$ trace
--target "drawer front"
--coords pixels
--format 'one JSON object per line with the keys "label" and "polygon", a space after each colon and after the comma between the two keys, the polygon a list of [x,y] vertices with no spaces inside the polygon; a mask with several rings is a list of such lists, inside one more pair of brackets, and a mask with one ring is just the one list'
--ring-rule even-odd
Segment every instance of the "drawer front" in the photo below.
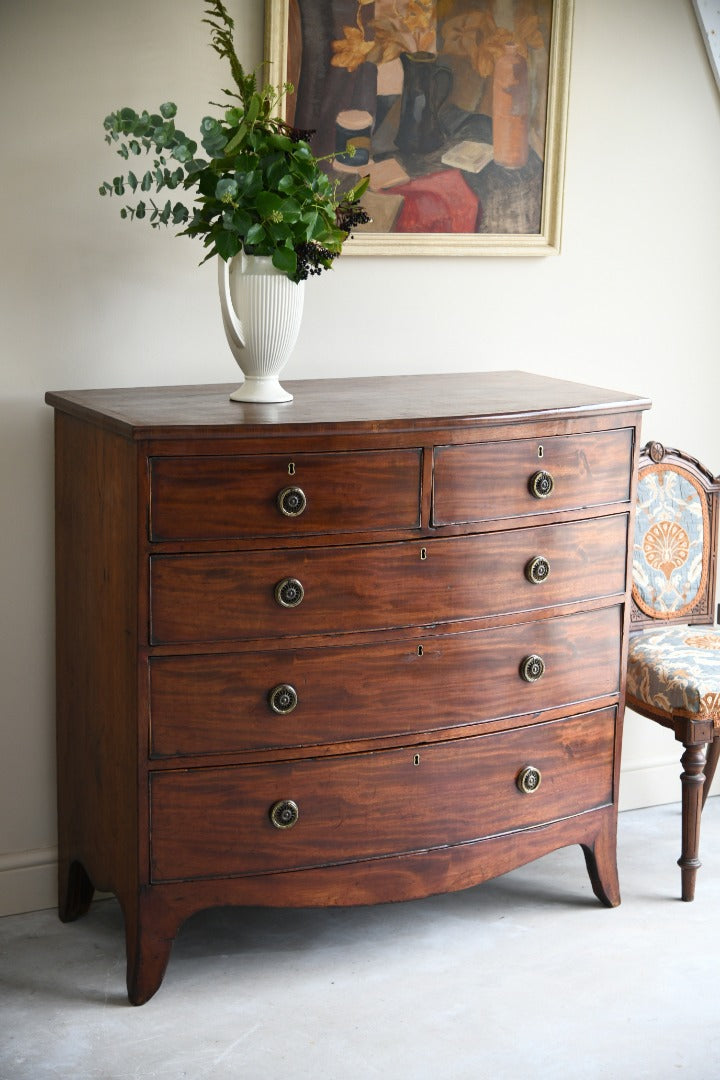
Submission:
{"label": "drawer front", "polygon": [[150,459],[151,495],[150,537],[153,541],[206,539],[210,540],[264,536],[276,537],[419,527],[422,450],[410,449],[327,454],[196,457],[158,457]]}
{"label": "drawer front", "polygon": [[[203,642],[359,631],[428,624],[529,610],[625,592],[627,515],[618,516],[475,536],[416,542],[219,554],[159,555],[151,557],[151,643]],[[539,558],[550,573],[536,585],[526,577],[532,560]],[[295,607],[282,606],[300,600]]]}
{"label": "drawer front", "polygon": [[[282,763],[151,773],[151,873],[153,882],[232,875],[247,875],[341,863],[458,844],[537,825],[609,804],[613,799],[614,708],[504,733],[443,742],[419,747]],[[276,828],[270,820],[271,808],[288,800],[298,807],[297,823],[291,828]],[[540,785],[529,793],[521,792],[517,780],[528,765],[541,773]]]}
{"label": "drawer front", "polygon": [[[605,432],[483,444],[440,446],[435,449],[432,522],[436,526],[583,508],[629,500],[634,432],[629,428]],[[540,472],[551,476],[551,491],[547,493],[550,482],[545,477],[534,481]]]}
{"label": "drawer front", "polygon": [[[381,644],[252,653],[152,658],[150,662],[151,753],[155,758],[306,746],[428,731],[549,709],[619,692],[622,610],[620,606],[484,631],[424,637],[422,642],[385,642]],[[542,674],[531,682],[541,669],[537,663],[523,671],[523,665],[532,655],[542,658]]]}

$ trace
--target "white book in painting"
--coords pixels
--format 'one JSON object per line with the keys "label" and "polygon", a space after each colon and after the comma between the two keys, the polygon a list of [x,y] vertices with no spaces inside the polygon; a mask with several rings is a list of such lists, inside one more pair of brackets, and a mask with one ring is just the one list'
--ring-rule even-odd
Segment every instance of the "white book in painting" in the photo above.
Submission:
{"label": "white book in painting", "polygon": [[463,141],[443,154],[442,159],[443,164],[471,173],[479,173],[487,164],[493,160],[493,148],[490,144],[472,141]]}

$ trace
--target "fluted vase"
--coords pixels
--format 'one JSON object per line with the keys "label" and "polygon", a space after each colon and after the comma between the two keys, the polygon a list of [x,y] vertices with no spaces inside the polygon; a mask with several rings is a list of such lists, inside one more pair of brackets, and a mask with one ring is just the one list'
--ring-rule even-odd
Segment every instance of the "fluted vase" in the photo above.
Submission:
{"label": "fluted vase", "polygon": [[304,282],[296,283],[274,267],[270,256],[251,256],[241,253],[226,262],[218,257],[218,280],[223,324],[230,349],[244,376],[244,382],[230,396],[231,400],[241,402],[269,403],[289,401],[293,398],[280,384],[279,377],[291,356],[299,334],[304,304]]}

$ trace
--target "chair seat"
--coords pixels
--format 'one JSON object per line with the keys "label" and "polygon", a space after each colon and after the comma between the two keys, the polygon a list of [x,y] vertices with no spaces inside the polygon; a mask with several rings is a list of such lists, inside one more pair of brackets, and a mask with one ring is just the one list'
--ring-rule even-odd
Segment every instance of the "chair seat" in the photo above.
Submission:
{"label": "chair seat", "polygon": [[670,715],[712,720],[716,728],[720,728],[720,628],[713,626],[671,626],[646,629],[630,636],[627,684],[628,704],[632,707],[633,699],[660,715]]}

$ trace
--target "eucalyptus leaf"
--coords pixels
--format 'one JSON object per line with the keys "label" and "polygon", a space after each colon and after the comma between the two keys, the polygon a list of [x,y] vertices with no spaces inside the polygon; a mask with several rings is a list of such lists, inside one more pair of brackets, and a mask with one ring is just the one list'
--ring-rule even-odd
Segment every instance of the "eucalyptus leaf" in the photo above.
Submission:
{"label": "eucalyptus leaf", "polygon": [[238,185],[234,178],[223,178],[217,183],[215,191],[215,197],[225,203],[232,201],[238,195]]}

